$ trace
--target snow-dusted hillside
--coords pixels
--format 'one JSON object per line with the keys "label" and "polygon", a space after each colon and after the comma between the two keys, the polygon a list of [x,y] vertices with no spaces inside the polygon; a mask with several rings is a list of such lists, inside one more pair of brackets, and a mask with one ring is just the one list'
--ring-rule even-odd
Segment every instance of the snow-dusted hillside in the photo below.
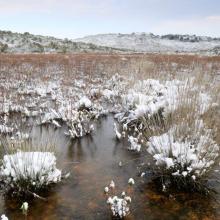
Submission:
{"label": "snow-dusted hillside", "polygon": [[141,33],[123,34],[103,34],[88,36],[78,39],[73,40],[65,39],[60,39],[52,37],[31,34],[27,32],[22,34],[20,33],[14,33],[10,31],[0,31],[0,52],[15,53],[64,53],[69,52],[73,53],[84,52],[141,52],[182,53],[195,53],[213,55],[220,55],[220,38],[203,37],[192,35],[168,35],[160,36],[152,34]]}
{"label": "snow-dusted hillside", "polygon": [[134,50],[138,52],[176,52],[199,53],[203,53],[220,54],[220,38],[203,37],[192,35],[168,35],[160,36],[152,34],[140,33],[134,33],[130,34],[101,34],[83,37],[85,38],[75,39],[76,42],[92,43],[100,46],[104,46],[117,48]]}
{"label": "snow-dusted hillside", "polygon": [[20,33],[14,33],[10,31],[0,31],[0,53],[2,52],[15,53],[54,53],[77,52],[122,52],[122,50],[112,48],[103,46],[98,46],[90,43],[76,42],[73,41],[68,39],[57,39],[57,38],[38,35],[34,35],[27,32],[22,34]]}

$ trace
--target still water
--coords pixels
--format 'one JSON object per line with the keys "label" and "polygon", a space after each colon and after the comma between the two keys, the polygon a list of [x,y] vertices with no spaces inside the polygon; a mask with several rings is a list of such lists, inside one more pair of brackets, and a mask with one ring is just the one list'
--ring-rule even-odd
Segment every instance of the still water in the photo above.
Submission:
{"label": "still water", "polygon": [[[82,220],[90,220],[94,219],[99,220],[112,219],[110,209],[106,203],[107,197],[104,193],[104,187],[114,180],[116,187],[112,195],[120,195],[122,191],[126,191],[128,195],[132,197],[131,210],[131,214],[125,219],[140,219],[157,220],[166,219],[170,220],[179,219],[220,219],[220,206],[219,204],[220,198],[217,193],[215,198],[204,198],[196,194],[175,193],[170,195],[166,195],[160,192],[150,180],[150,177],[140,178],[140,165],[150,159],[143,157],[144,151],[141,155],[127,150],[127,142],[118,142],[115,138],[113,127],[113,116],[108,116],[96,124],[96,131],[92,135],[84,137],[79,140],[70,141],[65,135],[63,129],[55,129],[52,127],[36,127],[34,133],[34,137],[37,141],[38,137],[45,138],[52,135],[55,139],[56,146],[57,162],[57,167],[62,169],[63,171],[70,172],[70,177],[51,189],[46,195],[47,201],[36,199],[32,201],[28,201],[30,208],[26,219],[33,219],[39,220],[43,219],[48,220],[63,220],[67,219]],[[0,214],[4,213],[12,220],[25,219],[20,209],[22,202],[14,199],[10,199],[0,196]],[[128,186],[128,179],[131,177],[135,179],[135,186]],[[216,191],[220,193],[220,189],[217,183]],[[118,165],[121,160],[123,167]]]}

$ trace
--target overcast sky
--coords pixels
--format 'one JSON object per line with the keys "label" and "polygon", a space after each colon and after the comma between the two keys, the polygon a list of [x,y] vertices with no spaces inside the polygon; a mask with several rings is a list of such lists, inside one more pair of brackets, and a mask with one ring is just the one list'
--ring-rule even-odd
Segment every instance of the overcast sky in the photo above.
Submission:
{"label": "overcast sky", "polygon": [[143,32],[151,32],[157,34],[180,33],[215,36],[220,37],[220,0],[0,0],[0,30],[9,30],[19,32],[28,32],[36,34],[49,35],[63,38],[67,37],[72,39],[88,35],[102,33],[120,33]]}

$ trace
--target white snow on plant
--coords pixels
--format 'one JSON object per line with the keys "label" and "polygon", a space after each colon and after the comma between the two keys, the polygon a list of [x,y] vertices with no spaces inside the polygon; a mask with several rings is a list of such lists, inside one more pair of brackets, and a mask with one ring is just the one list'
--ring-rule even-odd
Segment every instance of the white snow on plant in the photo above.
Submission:
{"label": "white snow on plant", "polygon": [[9,220],[7,216],[4,214],[2,215],[1,216],[1,220]]}
{"label": "white snow on plant", "polygon": [[145,172],[142,172],[140,176],[143,177],[146,175]]}
{"label": "white snow on plant", "polygon": [[66,134],[70,136],[70,137],[74,139],[75,138],[81,137],[94,131],[94,125],[90,123],[92,123],[92,118],[94,117],[93,113],[86,110],[81,111],[75,110],[71,110],[69,114],[68,118],[66,122],[69,128],[67,133]]}
{"label": "white snow on plant", "polygon": [[0,133],[5,134],[12,133],[14,129],[15,128],[9,127],[6,125],[0,125]]}
{"label": "white snow on plant", "polygon": [[120,140],[122,136],[120,132],[118,130],[116,123],[114,123],[114,128],[115,134],[117,139]]}
{"label": "white snow on plant", "polygon": [[129,113],[128,116],[120,118],[121,121],[126,121],[127,124],[142,117],[149,117],[158,112],[160,109],[167,112],[171,104],[173,110],[173,102],[177,99],[178,93],[178,89],[181,84],[181,82],[177,80],[170,81],[166,81],[162,84],[159,80],[149,79],[148,80],[138,81],[135,84],[132,88],[128,90],[128,94],[122,96],[123,101],[122,103],[126,111]]}
{"label": "white snow on plant", "polygon": [[115,183],[112,179],[109,185],[110,188],[114,189],[115,187]]}
{"label": "white snow on plant", "polygon": [[107,201],[107,202],[111,207],[111,209],[113,216],[121,218],[123,218],[129,214],[130,213],[129,204],[131,201],[130,197],[128,197],[120,198],[116,196],[112,197],[109,197]]}
{"label": "white snow on plant", "polygon": [[41,121],[42,124],[47,123],[53,122],[55,119],[60,119],[61,117],[62,116],[53,109],[49,109],[49,110],[50,111],[46,112]]}
{"label": "white snow on plant", "polygon": [[18,131],[19,132],[16,132],[15,136],[16,138],[24,140],[24,139],[28,139],[29,137],[29,133],[26,133]]}
{"label": "white snow on plant", "polygon": [[135,184],[135,182],[133,178],[129,178],[128,183],[128,184],[133,185]]}
{"label": "white snow on plant", "polygon": [[138,143],[138,139],[133,137],[134,136],[130,136],[129,135],[128,140],[130,144],[131,145],[127,148],[130,150],[140,152],[141,148],[141,145]]}
{"label": "white snow on plant", "polygon": [[105,193],[108,193],[109,191],[109,187],[105,187],[104,190]]}
{"label": "white snow on plant", "polygon": [[129,89],[127,94],[122,95],[122,104],[124,108],[129,114],[126,116],[119,118],[122,122],[129,123],[138,119],[144,117],[148,118],[162,110],[164,115],[177,109],[181,104],[179,101],[184,94],[190,90],[192,90],[198,97],[197,101],[198,109],[198,113],[202,114],[207,111],[212,102],[211,96],[204,91],[201,91],[202,88],[194,85],[194,78],[189,78],[191,79],[180,81],[181,80],[161,81],[153,79],[149,79],[141,81],[137,81],[131,89]]}
{"label": "white snow on plant", "polygon": [[28,202],[23,202],[21,208],[22,211],[24,215],[28,215],[27,214],[29,208],[29,206]]}
{"label": "white snow on plant", "polygon": [[31,184],[37,188],[61,181],[61,177],[62,171],[56,168],[56,158],[54,154],[49,152],[16,152],[18,153],[3,156],[2,165],[0,169],[0,175],[5,184],[9,184],[12,187],[19,183],[19,181],[27,181]]}
{"label": "white snow on plant", "polygon": [[209,108],[212,103],[212,98],[207,93],[201,92],[199,94],[199,104],[198,102],[199,108],[199,113],[202,114],[206,112]]}
{"label": "white snow on plant", "polygon": [[182,177],[190,176],[194,179],[202,176],[208,172],[214,164],[216,159],[219,154],[219,147],[213,139],[211,130],[206,128],[202,120],[195,120],[194,125],[190,127],[186,121],[179,125],[176,125],[167,132],[159,136],[154,136],[149,138],[148,147],[148,152],[152,155],[155,160],[156,165],[159,169],[163,169],[170,170],[173,176],[184,176]]}
{"label": "white snow on plant", "polygon": [[118,96],[118,93],[109,89],[106,89],[102,91],[102,95],[108,100],[112,100],[117,94]]}
{"label": "white snow on plant", "polygon": [[79,108],[91,108],[92,107],[92,103],[90,99],[87,97],[85,96],[81,98],[78,102],[79,103],[77,103]]}

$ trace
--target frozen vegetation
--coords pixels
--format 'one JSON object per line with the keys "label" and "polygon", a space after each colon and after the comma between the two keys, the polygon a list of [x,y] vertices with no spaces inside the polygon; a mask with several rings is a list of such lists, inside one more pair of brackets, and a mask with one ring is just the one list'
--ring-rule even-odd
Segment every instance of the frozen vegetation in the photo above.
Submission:
{"label": "frozen vegetation", "polygon": [[[1,137],[10,139],[14,146],[32,138],[28,131],[31,127],[50,125],[64,134],[70,139],[78,139],[97,131],[96,122],[108,115],[113,115],[115,121],[111,128],[115,133],[115,138],[119,142],[125,141],[129,154],[134,154],[138,156],[145,156],[146,160],[142,167],[144,171],[140,176],[145,178],[145,173],[150,172],[160,179],[161,188],[164,191],[175,184],[176,188],[198,191],[204,187],[208,178],[218,164],[219,154],[219,143],[217,139],[218,129],[213,122],[210,126],[211,117],[206,116],[211,112],[215,114],[215,110],[219,108],[219,82],[216,76],[200,73],[190,70],[184,69],[174,76],[160,69],[160,74],[145,76],[141,79],[136,76],[138,71],[129,74],[117,73],[107,74],[103,69],[93,75],[85,74],[82,70],[72,75],[73,67],[67,70],[59,66],[50,66],[42,75],[38,76],[39,72],[30,76],[26,73],[20,75],[16,78],[12,70],[11,76],[17,80],[5,79],[0,81],[2,95],[0,99],[0,116],[1,122],[0,129]],[[1,161],[0,174],[1,181],[11,190],[36,192],[40,189],[61,181],[62,173],[56,166],[56,158],[53,151],[22,150],[18,147],[12,151],[5,151]],[[113,180],[109,185],[104,188],[104,192],[108,197],[107,201],[111,209],[113,216],[123,218],[129,214],[131,198],[124,193],[120,196],[114,196],[115,184]],[[130,178],[127,183],[136,186],[138,180]],[[28,70],[32,67],[24,63],[23,69]],[[119,160],[119,170],[125,164]],[[123,65],[127,62],[125,58]],[[150,166],[145,167],[149,162]]]}
{"label": "frozen vegetation", "polygon": [[[131,201],[131,197],[126,195],[126,193],[124,192],[122,192],[120,197],[116,196],[113,195],[108,197],[107,202],[107,203],[110,207],[112,214],[114,217],[122,219],[128,215],[129,215],[130,211],[130,206],[129,208]],[[105,192],[107,195],[112,194],[113,194],[113,190],[115,189],[115,185],[114,181],[111,181],[110,185],[109,183],[109,187],[105,187]],[[110,192],[109,190],[110,188]]]}
{"label": "frozen vegetation", "polygon": [[196,184],[213,169],[214,165],[216,165],[216,160],[219,156],[219,147],[213,139],[212,130],[206,128],[203,121],[197,119],[191,124],[186,121],[180,123],[171,128],[168,132],[163,134],[159,136],[154,136],[149,138],[148,145],[148,151],[153,157],[155,161],[156,166],[159,170],[157,171],[166,177],[163,178],[170,177],[171,181],[181,181],[178,179],[182,179],[182,184],[180,187],[186,188],[189,187],[189,182],[192,182],[194,187],[196,187]]}
{"label": "frozen vegetation", "polygon": [[62,171],[56,168],[56,158],[54,154],[49,152],[17,152],[17,153],[3,156],[2,165],[0,169],[0,175],[1,179],[4,183],[6,188],[11,189],[15,189],[19,192],[25,192],[23,193],[29,192],[33,193],[42,188],[44,188],[53,183],[61,182],[61,177]]}
{"label": "frozen vegetation", "polygon": [[129,214],[129,207],[128,205],[131,200],[130,201],[130,197],[126,197],[122,198],[115,196],[111,197],[109,197],[107,201],[107,202],[111,207],[111,209],[113,216],[121,218],[123,218]]}

